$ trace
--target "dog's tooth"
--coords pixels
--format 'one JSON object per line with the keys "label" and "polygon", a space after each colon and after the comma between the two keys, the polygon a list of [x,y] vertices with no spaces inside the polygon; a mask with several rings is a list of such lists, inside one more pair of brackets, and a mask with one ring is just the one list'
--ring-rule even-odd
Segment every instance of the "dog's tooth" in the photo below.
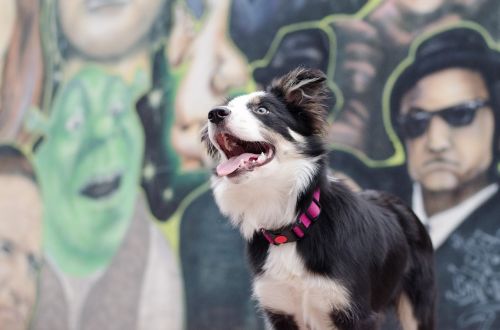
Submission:
{"label": "dog's tooth", "polygon": [[262,152],[259,156],[257,160],[257,161],[262,162],[266,159],[266,157],[264,153]]}
{"label": "dog's tooth", "polygon": [[224,143],[225,147],[227,150],[231,150],[232,149],[230,145],[229,141],[225,135],[224,138]]}

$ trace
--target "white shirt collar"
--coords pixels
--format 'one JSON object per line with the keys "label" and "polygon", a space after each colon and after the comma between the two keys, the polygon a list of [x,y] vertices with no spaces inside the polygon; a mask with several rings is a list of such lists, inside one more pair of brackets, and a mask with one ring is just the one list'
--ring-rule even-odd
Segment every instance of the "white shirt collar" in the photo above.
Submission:
{"label": "white shirt collar", "polygon": [[461,203],[455,206],[429,217],[427,216],[423,202],[421,187],[418,183],[414,183],[413,187],[412,202],[412,206],[415,213],[428,229],[433,245],[436,251],[452,233],[471,213],[484,203],[496,193],[498,189],[498,183],[493,183],[484,188]]}

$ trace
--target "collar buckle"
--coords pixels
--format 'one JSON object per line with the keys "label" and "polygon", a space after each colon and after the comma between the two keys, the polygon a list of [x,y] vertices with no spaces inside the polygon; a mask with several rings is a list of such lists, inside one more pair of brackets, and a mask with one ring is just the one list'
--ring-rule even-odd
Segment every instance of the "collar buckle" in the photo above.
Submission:
{"label": "collar buckle", "polygon": [[261,228],[260,230],[265,239],[271,244],[275,245],[279,245],[299,240],[304,237],[309,227],[318,219],[321,212],[321,206],[319,202],[320,192],[319,188],[314,191],[312,202],[304,213],[301,213],[295,223],[286,227],[279,231],[271,231]]}

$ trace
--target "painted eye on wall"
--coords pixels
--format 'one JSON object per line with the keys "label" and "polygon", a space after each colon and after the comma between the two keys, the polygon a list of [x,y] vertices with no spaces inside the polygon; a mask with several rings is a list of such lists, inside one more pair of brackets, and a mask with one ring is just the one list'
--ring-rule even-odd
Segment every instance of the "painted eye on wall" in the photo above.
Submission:
{"label": "painted eye on wall", "polygon": [[253,109],[253,112],[260,115],[265,115],[269,113],[269,110],[263,107],[258,107],[260,108]]}
{"label": "painted eye on wall", "polygon": [[74,115],[69,118],[66,122],[65,127],[68,132],[73,132],[77,130],[83,125],[84,119],[82,114],[80,113],[75,113]]}
{"label": "painted eye on wall", "polygon": [[121,103],[114,103],[116,104],[112,104],[109,110],[112,116],[117,116],[124,112],[125,108],[123,104]]}
{"label": "painted eye on wall", "polygon": [[0,254],[9,255],[13,253],[14,249],[14,245],[11,241],[5,240],[0,240]]}

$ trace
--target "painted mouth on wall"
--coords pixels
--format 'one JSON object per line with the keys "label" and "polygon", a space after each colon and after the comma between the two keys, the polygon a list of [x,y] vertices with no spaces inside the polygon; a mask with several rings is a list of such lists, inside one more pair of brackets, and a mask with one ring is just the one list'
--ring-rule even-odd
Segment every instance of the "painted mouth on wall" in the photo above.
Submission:
{"label": "painted mouth on wall", "polygon": [[101,199],[110,196],[116,192],[120,186],[122,177],[122,173],[114,173],[114,174],[92,178],[80,191],[80,194],[86,197],[94,199]]}
{"label": "painted mouth on wall", "polygon": [[105,8],[110,7],[123,6],[128,4],[132,1],[130,0],[86,0],[86,6],[89,11],[96,11]]}
{"label": "painted mouth on wall", "polygon": [[10,305],[4,306],[6,305],[0,305],[0,324],[7,326],[8,329],[10,325],[15,326],[26,322],[25,316],[24,318],[22,314],[22,313],[15,308],[8,306]]}
{"label": "painted mouth on wall", "polygon": [[443,158],[435,158],[424,162],[424,163],[423,169],[424,168],[428,171],[452,171],[458,169],[461,165],[456,161]]}

